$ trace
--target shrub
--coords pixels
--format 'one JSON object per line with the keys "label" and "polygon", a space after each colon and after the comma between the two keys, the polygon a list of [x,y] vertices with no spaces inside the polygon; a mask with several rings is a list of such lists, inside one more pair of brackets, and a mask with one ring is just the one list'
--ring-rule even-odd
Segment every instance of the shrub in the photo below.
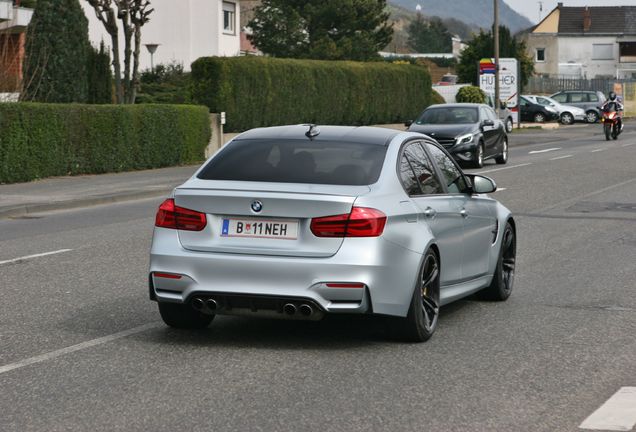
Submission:
{"label": "shrub", "polygon": [[199,59],[192,64],[192,92],[193,100],[209,107],[212,112],[227,112],[226,131],[239,131],[257,127],[285,124],[308,123],[333,124],[353,124],[357,125],[399,122],[414,117],[431,103],[431,77],[424,68],[410,65],[394,65],[383,62],[370,62],[296,60],[259,57],[239,57],[231,58],[209,57]]}
{"label": "shrub", "polygon": [[150,103],[187,104],[191,103],[190,90],[190,74],[184,71],[183,65],[175,62],[165,64],[159,64],[152,70],[146,70],[141,73],[140,82],[140,90],[137,96],[136,103]]}
{"label": "shrub", "polygon": [[432,91],[431,104],[445,104],[446,102],[445,100],[437,91],[433,90]]}
{"label": "shrub", "polygon": [[91,174],[171,166],[201,161],[210,138],[210,127],[208,110],[204,107],[181,105],[147,105],[125,106],[61,104],[16,103],[0,105],[0,183],[18,182],[59,175]]}
{"label": "shrub", "polygon": [[485,103],[486,99],[485,93],[479,87],[471,86],[467,86],[460,88],[456,96],[456,101],[459,103]]}

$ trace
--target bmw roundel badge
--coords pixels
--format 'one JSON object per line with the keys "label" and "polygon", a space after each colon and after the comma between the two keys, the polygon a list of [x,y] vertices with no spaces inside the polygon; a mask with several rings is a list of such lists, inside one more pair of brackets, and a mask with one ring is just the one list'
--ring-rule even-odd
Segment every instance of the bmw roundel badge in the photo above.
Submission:
{"label": "bmw roundel badge", "polygon": [[263,209],[263,205],[261,201],[257,200],[254,200],[251,204],[251,208],[255,213],[259,213]]}

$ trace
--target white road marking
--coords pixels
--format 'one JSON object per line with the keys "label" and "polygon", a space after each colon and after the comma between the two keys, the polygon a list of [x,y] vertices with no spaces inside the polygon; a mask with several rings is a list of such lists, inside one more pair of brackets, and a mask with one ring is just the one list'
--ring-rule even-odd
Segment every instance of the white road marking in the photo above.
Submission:
{"label": "white road marking", "polygon": [[502,168],[488,170],[479,172],[478,174],[488,173],[515,168],[522,167],[530,165],[532,165],[532,163],[525,163],[523,164],[515,165]]}
{"label": "white road marking", "polygon": [[601,152],[607,150],[607,148],[599,148],[601,149],[596,149],[591,151],[591,153]]}
{"label": "white road marking", "polygon": [[0,374],[2,374],[23,367],[53,359],[61,356],[92,347],[103,344],[141,332],[162,326],[160,323],[150,323],[99,338],[91,340],[50,352],[5,365],[0,367]]}
{"label": "white road marking", "polygon": [[495,192],[498,192],[503,191],[508,189],[506,188],[499,188],[499,186]]}
{"label": "white road marking", "polygon": [[636,143],[629,143],[621,145],[621,147],[626,147],[631,146],[635,144],[636,144]]}
{"label": "white road marking", "polygon": [[551,160],[557,160],[573,157],[573,155],[565,155],[563,156],[556,157],[554,158],[549,159]]}
{"label": "white road marking", "polygon": [[534,151],[530,151],[529,154],[537,154],[544,153],[552,151],[560,150],[562,148],[548,148],[550,149],[538,150]]}
{"label": "white road marking", "polygon": [[620,431],[630,431],[636,424],[636,387],[623,387],[586,419],[581,424],[578,428],[585,429],[599,430]]}
{"label": "white road marking", "polygon": [[36,258],[52,255],[68,252],[73,250],[71,249],[62,249],[60,250],[43,253],[25,256],[3,261],[0,261],[0,265],[6,264],[17,263],[31,259]]}

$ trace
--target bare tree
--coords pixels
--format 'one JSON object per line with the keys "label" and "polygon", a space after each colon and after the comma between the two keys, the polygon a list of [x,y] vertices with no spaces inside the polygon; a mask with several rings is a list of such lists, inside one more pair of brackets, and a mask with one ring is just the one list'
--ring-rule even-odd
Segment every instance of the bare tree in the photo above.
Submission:
{"label": "bare tree", "polygon": [[[141,29],[149,20],[150,15],[155,10],[150,8],[150,0],[86,0],[94,9],[98,18],[111,38],[113,58],[113,66],[115,78],[116,99],[119,104],[134,104],[139,81],[139,59],[141,47]],[[119,20],[124,39],[123,75],[120,48]]]}

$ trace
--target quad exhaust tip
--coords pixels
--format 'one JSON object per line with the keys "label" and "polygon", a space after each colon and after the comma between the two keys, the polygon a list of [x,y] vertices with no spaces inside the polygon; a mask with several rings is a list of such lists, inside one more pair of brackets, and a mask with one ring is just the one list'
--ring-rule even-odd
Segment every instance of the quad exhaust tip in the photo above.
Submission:
{"label": "quad exhaust tip", "polygon": [[296,314],[297,309],[295,305],[291,303],[288,303],[284,305],[283,310],[285,314],[291,316]]}
{"label": "quad exhaust tip", "polygon": [[301,315],[308,317],[312,315],[313,313],[313,309],[310,305],[306,304],[302,304],[299,308],[299,311]]}
{"label": "quad exhaust tip", "polygon": [[205,305],[204,301],[200,298],[197,297],[192,300],[192,304],[193,308],[197,310],[201,310],[203,309]]}
{"label": "quad exhaust tip", "polygon": [[212,299],[208,299],[206,302],[207,307],[212,311],[218,310],[219,306],[216,300]]}

